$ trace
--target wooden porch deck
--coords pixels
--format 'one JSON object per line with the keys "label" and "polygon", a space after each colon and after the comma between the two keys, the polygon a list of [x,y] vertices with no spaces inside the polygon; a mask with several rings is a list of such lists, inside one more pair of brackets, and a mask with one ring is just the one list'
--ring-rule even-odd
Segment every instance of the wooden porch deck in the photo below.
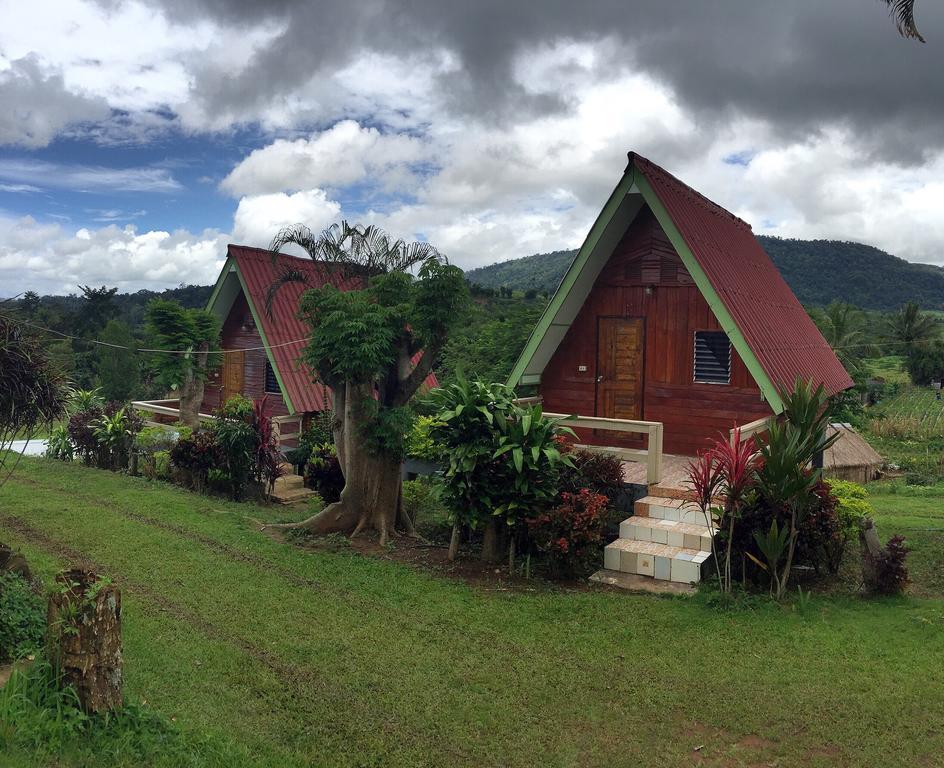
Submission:
{"label": "wooden porch deck", "polygon": [[624,482],[649,486],[651,493],[667,498],[686,498],[692,492],[689,482],[688,467],[693,457],[668,454],[662,454],[662,471],[659,483],[650,485],[647,481],[647,467],[645,463],[627,461],[623,461],[623,472]]}

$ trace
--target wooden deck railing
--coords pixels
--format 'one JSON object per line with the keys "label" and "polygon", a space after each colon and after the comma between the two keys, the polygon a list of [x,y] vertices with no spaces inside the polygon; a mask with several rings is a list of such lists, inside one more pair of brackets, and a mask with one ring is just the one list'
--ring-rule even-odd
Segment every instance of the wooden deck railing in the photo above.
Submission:
{"label": "wooden deck railing", "polygon": [[[303,430],[303,417],[297,414],[295,415],[275,416],[271,418],[274,438],[280,448],[283,441],[292,439],[296,440],[300,438]],[[157,415],[173,417],[175,421],[180,419],[179,400],[175,399],[143,401],[132,401],[131,406],[134,410]],[[172,428],[171,424],[145,419],[144,423],[149,426]],[[211,421],[214,417],[210,414],[198,413],[199,419],[203,422]],[[295,426],[295,431],[285,431],[286,426]]]}
{"label": "wooden deck railing", "polygon": [[[754,435],[767,431],[774,417],[768,416],[740,426],[740,434],[742,440]],[[735,430],[734,428],[729,431],[729,442],[733,443]]]}
{"label": "wooden deck railing", "polygon": [[[545,411],[544,415],[557,419],[565,426],[614,432],[646,435],[648,439],[646,448],[629,448],[578,444],[577,447],[594,452],[607,453],[618,457],[623,460],[644,463],[647,467],[647,481],[650,485],[658,483],[662,480],[663,440],[664,427],[661,422],[594,417],[550,412]],[[540,403],[543,399],[539,397],[519,398],[516,402],[522,405]]]}
{"label": "wooden deck railing", "polygon": [[[159,415],[170,416],[178,420],[180,415],[179,404],[179,399],[167,399],[165,400],[141,401],[132,401],[131,406],[133,410]],[[150,420],[145,420],[145,424],[149,426],[158,426],[162,427],[173,426],[168,424]],[[207,414],[199,413],[198,416],[201,421],[209,421],[213,419],[212,414]]]}
{"label": "wooden deck railing", "polygon": [[[301,436],[303,431],[303,417],[297,414],[295,415],[276,416],[271,419],[274,436],[278,445],[281,446],[282,441],[292,439],[298,440]],[[295,425],[295,432],[283,432],[283,425],[291,425]]]}

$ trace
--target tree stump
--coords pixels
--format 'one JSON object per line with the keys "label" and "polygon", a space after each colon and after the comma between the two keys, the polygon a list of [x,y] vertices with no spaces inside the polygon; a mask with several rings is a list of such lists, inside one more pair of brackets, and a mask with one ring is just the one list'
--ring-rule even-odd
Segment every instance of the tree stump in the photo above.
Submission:
{"label": "tree stump", "polygon": [[74,569],[59,574],[56,579],[58,588],[51,594],[48,607],[48,640],[50,660],[61,672],[63,686],[75,687],[82,709],[90,714],[122,707],[121,601],[119,589],[89,571]]}

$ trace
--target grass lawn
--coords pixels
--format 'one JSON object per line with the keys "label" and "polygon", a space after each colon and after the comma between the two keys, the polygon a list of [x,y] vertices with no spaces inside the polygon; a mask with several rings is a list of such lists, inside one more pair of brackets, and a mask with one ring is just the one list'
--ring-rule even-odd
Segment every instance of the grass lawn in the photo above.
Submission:
{"label": "grass lawn", "polygon": [[[229,740],[246,755],[245,766],[401,765],[406,766],[785,765],[933,765],[944,752],[944,600],[913,597],[892,600],[816,599],[802,611],[765,604],[722,612],[697,600],[543,588],[528,591],[477,588],[343,550],[311,553],[266,538],[249,518],[272,519],[274,511],[194,495],[165,485],[41,459],[26,459],[0,494],[0,540],[22,549],[45,577],[78,557],[93,563],[123,588],[126,694],[174,718],[185,729]],[[927,518],[917,497],[876,495],[882,535],[907,524],[915,532]],[[8,757],[17,766],[46,765],[23,754]],[[924,550],[929,558],[941,540],[931,537]],[[104,755],[95,765],[118,764],[118,759]]]}
{"label": "grass lawn", "polygon": [[876,525],[883,541],[893,534],[903,534],[911,551],[908,558],[908,568],[913,582],[911,592],[916,595],[939,597],[944,594],[944,485],[927,486],[911,486],[900,482],[876,482],[869,486],[870,500],[875,510]]}

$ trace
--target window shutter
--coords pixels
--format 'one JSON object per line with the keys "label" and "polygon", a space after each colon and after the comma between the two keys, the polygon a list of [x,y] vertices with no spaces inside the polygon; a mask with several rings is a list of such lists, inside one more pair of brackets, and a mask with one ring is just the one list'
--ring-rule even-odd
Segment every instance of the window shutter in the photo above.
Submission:
{"label": "window shutter", "polygon": [[722,384],[730,384],[731,358],[731,343],[724,331],[696,331],[694,338],[694,381],[699,383]]}
{"label": "window shutter", "polygon": [[281,390],[279,386],[278,381],[273,368],[269,360],[266,358],[265,367],[265,373],[264,388],[266,393],[277,394],[281,394]]}

